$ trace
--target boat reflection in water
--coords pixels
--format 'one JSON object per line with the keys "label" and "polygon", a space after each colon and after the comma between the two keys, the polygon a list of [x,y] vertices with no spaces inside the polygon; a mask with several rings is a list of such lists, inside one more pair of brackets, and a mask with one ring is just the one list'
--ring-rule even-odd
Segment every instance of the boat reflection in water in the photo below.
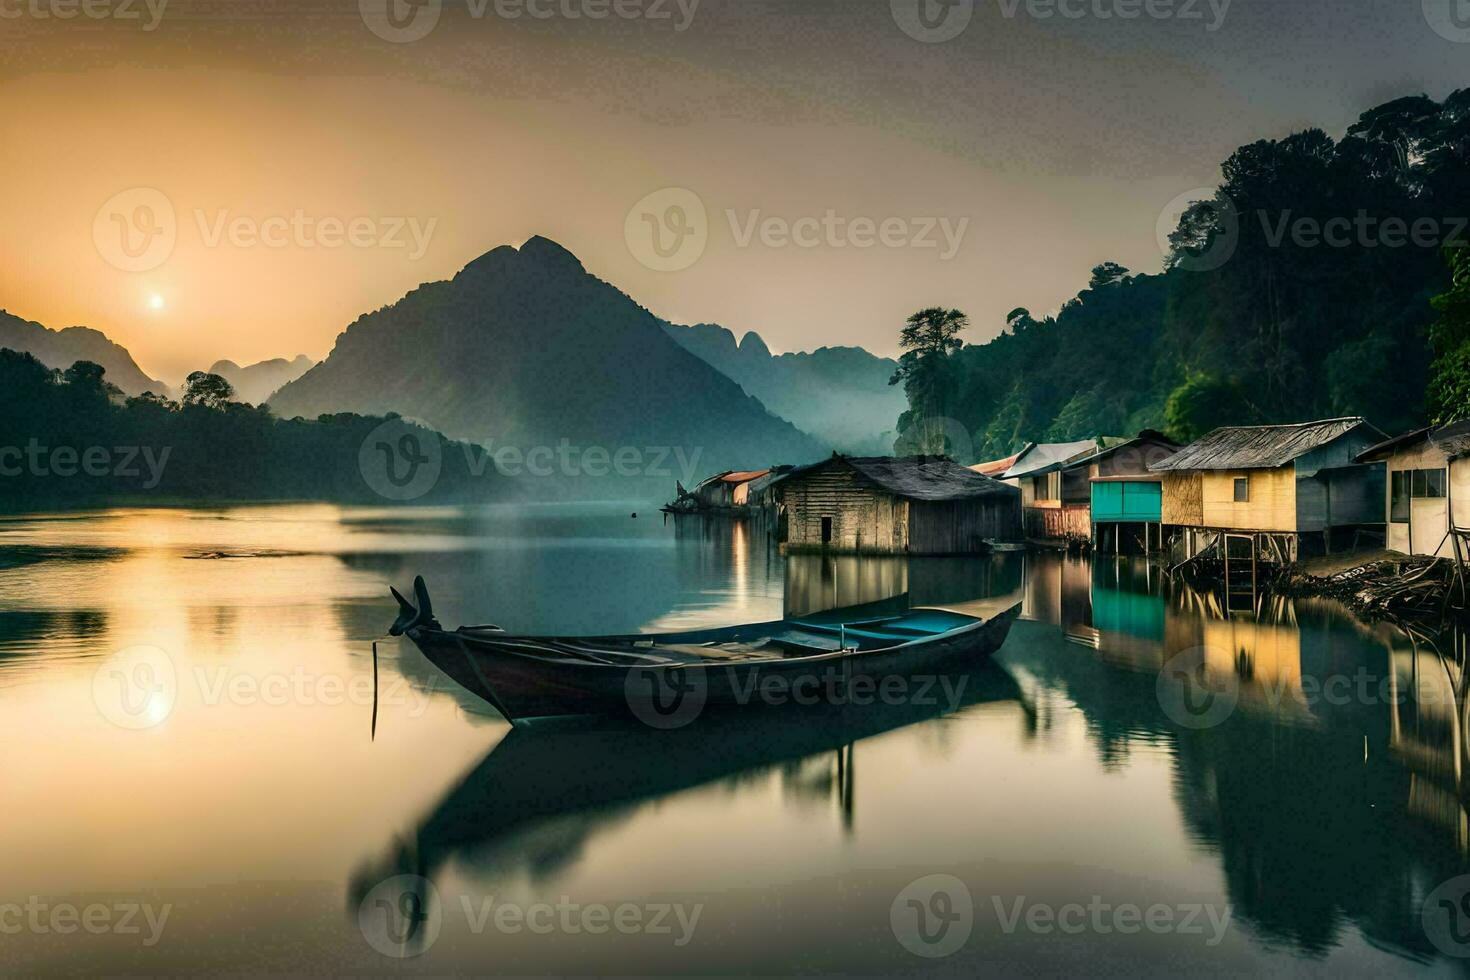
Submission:
{"label": "boat reflection in water", "polygon": [[[643,805],[698,787],[728,782],[733,790],[767,775],[779,778],[783,794],[804,804],[824,800],[847,834],[856,822],[853,791],[863,740],[973,706],[1018,700],[1019,691],[1009,674],[989,663],[982,663],[930,697],[887,703],[826,704],[803,707],[798,715],[778,705],[706,710],[697,721],[679,730],[662,731],[634,722],[551,731],[514,729],[430,812],[407,838],[395,841],[384,858],[360,870],[349,888],[349,911],[354,912],[371,891],[396,878],[408,887],[426,887],[451,862],[488,882],[515,877],[539,881],[551,878],[579,859],[594,836],[633,817]],[[413,894],[396,903],[425,907],[426,897]]]}

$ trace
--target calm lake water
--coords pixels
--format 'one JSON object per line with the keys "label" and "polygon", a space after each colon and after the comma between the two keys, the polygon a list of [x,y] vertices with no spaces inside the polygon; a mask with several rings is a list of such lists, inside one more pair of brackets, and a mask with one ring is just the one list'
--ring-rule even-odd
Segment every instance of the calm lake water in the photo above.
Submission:
{"label": "calm lake water", "polygon": [[[0,519],[0,800],[0,972],[13,973],[303,972],[557,974],[975,974],[979,972],[1457,974],[1470,945],[1470,831],[1465,802],[1464,640],[1363,624],[1327,602],[1268,602],[1227,615],[1215,600],[1167,584],[1144,564],[1020,555],[938,560],[783,558],[745,524],[670,523],[620,507],[557,506],[460,511],[277,506],[200,510],[127,510]],[[904,595],[914,604],[1023,605],[1023,617],[995,661],[928,703],[791,713],[677,731],[514,733],[493,711],[454,689],[405,641],[379,643],[380,715],[371,738],[373,650],[395,614],[386,585],[404,585],[424,573],[445,624],[494,622],[524,632],[637,631],[728,624]]]}

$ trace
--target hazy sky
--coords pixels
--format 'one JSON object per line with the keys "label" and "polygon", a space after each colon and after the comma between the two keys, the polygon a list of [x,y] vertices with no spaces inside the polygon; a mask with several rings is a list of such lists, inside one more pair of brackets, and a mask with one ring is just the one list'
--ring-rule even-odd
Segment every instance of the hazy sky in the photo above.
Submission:
{"label": "hazy sky", "polygon": [[1470,31],[1445,18],[1450,0],[973,0],[585,0],[31,0],[0,0],[0,242],[0,307],[55,328],[86,323],[129,347],[146,372],[171,380],[224,356],[242,363],[303,352],[321,358],[350,321],[500,245],[544,233],[660,316],[758,330],[777,351],[853,342],[890,354],[903,317],[923,305],[954,305],[972,314],[972,342],[994,335],[1012,307],[1051,311],[1083,285],[1091,265],[1110,258],[1142,272],[1161,266],[1155,224],[1172,199],[1218,180],[1218,163],[1241,143],[1317,125],[1337,136],[1366,107],[1406,93],[1444,94],[1470,82]]}

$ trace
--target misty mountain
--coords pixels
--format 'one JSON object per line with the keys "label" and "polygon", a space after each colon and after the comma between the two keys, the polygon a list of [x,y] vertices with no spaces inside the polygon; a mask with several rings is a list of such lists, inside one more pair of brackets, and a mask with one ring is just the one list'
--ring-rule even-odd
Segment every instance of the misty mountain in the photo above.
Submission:
{"label": "misty mountain", "polygon": [[304,355],[299,355],[293,359],[277,358],[242,367],[231,360],[219,360],[208,371],[225,378],[234,387],[237,400],[251,404],[265,403],[273,393],[286,384],[298,378],[315,365],[315,361]]}
{"label": "misty mountain", "polygon": [[[502,245],[471,262],[451,280],[423,284],[392,305],[360,317],[341,334],[328,358],[270,398],[270,408],[285,418],[343,411],[371,414],[395,412],[423,421],[451,437],[488,446],[501,473],[592,477],[578,482],[590,492],[669,493],[675,478],[690,479],[722,469],[810,461],[831,450],[772,413],[729,378],[673,340],[651,313],[613,286],[589,274],[575,256],[551,240],[535,236],[518,249]],[[620,479],[609,478],[606,457],[621,453]],[[597,447],[584,461],[582,449]]]}
{"label": "misty mountain", "polygon": [[737,345],[733,331],[715,324],[679,325],[663,322],[666,332],[688,350],[740,384],[742,388],[776,414],[844,452],[887,454],[892,451],[898,417],[909,408],[902,388],[888,384],[897,367],[897,361],[877,356],[860,347],[824,347],[815,351],[773,355],[757,332],[747,332]]}
{"label": "misty mountain", "polygon": [[31,354],[49,368],[63,370],[82,360],[96,363],[104,367],[107,380],[116,385],[127,395],[138,395],[148,390],[167,396],[170,392],[168,385],[149,377],[141,370],[127,350],[109,339],[102,332],[78,325],[55,331],[37,322],[24,320],[0,309],[0,347]]}

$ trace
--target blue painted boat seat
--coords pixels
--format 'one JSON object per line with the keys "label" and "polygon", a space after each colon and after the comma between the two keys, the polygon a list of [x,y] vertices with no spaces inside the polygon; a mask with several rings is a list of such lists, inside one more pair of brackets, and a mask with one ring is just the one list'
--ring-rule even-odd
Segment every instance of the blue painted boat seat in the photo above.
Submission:
{"label": "blue painted boat seat", "polygon": [[816,631],[831,635],[844,633],[849,636],[895,642],[904,642],[945,633],[960,627],[976,622],[975,618],[961,614],[935,609],[920,609],[900,616],[857,622],[843,626],[799,622],[795,624],[803,630]]}

